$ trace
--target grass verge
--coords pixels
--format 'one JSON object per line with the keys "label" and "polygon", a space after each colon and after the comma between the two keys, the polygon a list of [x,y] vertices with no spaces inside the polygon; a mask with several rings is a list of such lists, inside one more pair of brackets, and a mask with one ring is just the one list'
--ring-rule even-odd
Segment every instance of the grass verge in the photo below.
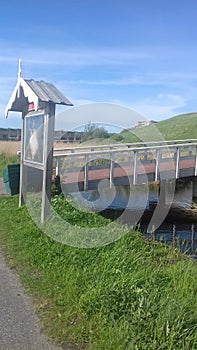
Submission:
{"label": "grass verge", "polygon": [[[84,348],[91,350],[148,350],[164,350],[197,349],[197,281],[197,267],[195,262],[182,255],[171,247],[142,239],[140,233],[133,231],[116,242],[102,248],[86,249],[73,248],[53,241],[38,229],[32,221],[25,207],[18,209],[18,196],[6,198],[0,198],[0,241],[10,266],[17,271],[27,291],[31,295],[45,330],[55,342],[63,346],[69,343],[78,344],[77,349]],[[56,198],[56,210],[66,208],[67,216],[74,227],[78,215],[84,215],[83,220],[98,225],[103,224],[105,220],[96,214],[76,213],[61,196]]]}

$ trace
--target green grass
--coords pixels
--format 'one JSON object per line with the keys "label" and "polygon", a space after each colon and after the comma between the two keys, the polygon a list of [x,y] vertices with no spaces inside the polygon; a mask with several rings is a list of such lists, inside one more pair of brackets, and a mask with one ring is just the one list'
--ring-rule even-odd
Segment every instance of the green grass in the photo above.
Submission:
{"label": "green grass", "polygon": [[17,156],[13,155],[8,155],[4,153],[0,153],[0,176],[2,176],[2,172],[3,168],[4,168],[9,164],[14,164],[19,162],[19,158]]}
{"label": "green grass", "polygon": [[[55,342],[64,345],[69,343],[78,344],[78,348],[86,348],[90,350],[186,350],[197,349],[197,268],[196,263],[172,248],[157,242],[150,242],[141,238],[140,233],[133,231],[119,240],[103,248],[85,249],[73,248],[56,242],[49,238],[36,227],[28,214],[26,207],[18,208],[18,196],[6,198],[0,198],[0,241],[10,266],[17,271],[27,291],[31,295],[45,330]],[[88,224],[96,226],[102,225],[109,222],[95,214],[80,213],[74,209],[61,197],[55,197],[56,210],[66,217],[73,226],[73,233],[75,229],[76,219],[78,226],[82,220],[84,226]]]}
{"label": "green grass", "polygon": [[141,128],[131,129],[129,131],[125,131],[120,134],[122,138],[121,142],[127,142],[150,141],[156,141],[164,139],[165,140],[188,139],[193,139],[197,138],[197,132],[196,134],[197,126],[197,113],[186,114],[180,115],[164,120],[153,125],[146,126]]}

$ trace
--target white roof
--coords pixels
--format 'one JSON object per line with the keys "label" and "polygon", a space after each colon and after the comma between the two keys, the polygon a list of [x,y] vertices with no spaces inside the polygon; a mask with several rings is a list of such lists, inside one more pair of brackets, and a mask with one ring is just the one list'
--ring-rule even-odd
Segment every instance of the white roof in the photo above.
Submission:
{"label": "white roof", "polygon": [[53,84],[42,81],[37,81],[24,79],[18,75],[18,80],[13,92],[6,107],[5,112],[5,117],[7,118],[9,111],[23,112],[27,108],[30,103],[34,103],[34,108],[37,112],[40,102],[51,102],[55,104],[69,105],[72,106],[73,104],[56,88]]}

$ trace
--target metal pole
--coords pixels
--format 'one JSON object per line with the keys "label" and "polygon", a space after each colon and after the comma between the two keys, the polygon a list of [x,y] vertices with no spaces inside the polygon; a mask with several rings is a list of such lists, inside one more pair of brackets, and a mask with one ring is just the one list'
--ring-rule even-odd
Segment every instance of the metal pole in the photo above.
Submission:
{"label": "metal pole", "polygon": [[155,181],[158,181],[159,170],[159,166],[160,154],[160,150],[158,149],[156,153],[156,157],[155,172]]}
{"label": "metal pole", "polygon": [[197,176],[197,147],[196,145],[196,149],[195,162],[195,176]]}
{"label": "metal pole", "polygon": [[134,150],[134,162],[133,177],[133,184],[134,186],[137,182],[137,165],[138,151],[136,150]]}
{"label": "metal pole", "polygon": [[113,185],[114,171],[114,164],[113,155],[114,154],[110,153],[110,168],[109,175],[110,187],[111,189]]}
{"label": "metal pole", "polygon": [[85,155],[85,159],[84,172],[84,191],[87,191],[88,189],[88,155]]}
{"label": "metal pole", "polygon": [[56,176],[59,176],[60,174],[60,160],[58,156],[56,159]]}
{"label": "metal pole", "polygon": [[180,148],[178,147],[176,147],[176,165],[175,178],[178,179],[179,177],[179,168],[180,154]]}

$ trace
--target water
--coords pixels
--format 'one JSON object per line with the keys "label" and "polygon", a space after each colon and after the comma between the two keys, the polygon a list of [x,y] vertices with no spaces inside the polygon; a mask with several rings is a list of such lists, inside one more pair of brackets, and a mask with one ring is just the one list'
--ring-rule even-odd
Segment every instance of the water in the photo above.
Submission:
{"label": "water", "polygon": [[164,189],[169,192],[164,197],[161,203],[161,194],[157,185],[150,186],[146,185],[134,186],[131,188],[127,186],[117,187],[112,189],[108,188],[98,189],[98,191],[92,191],[73,193],[72,195],[83,210],[87,211],[92,210],[98,212],[102,215],[132,226],[138,226],[145,237],[169,243],[178,248],[183,252],[197,257],[197,210],[193,209],[192,192],[192,182],[184,183],[180,182],[176,187],[176,194],[174,195],[173,202],[169,201],[171,188]]}

